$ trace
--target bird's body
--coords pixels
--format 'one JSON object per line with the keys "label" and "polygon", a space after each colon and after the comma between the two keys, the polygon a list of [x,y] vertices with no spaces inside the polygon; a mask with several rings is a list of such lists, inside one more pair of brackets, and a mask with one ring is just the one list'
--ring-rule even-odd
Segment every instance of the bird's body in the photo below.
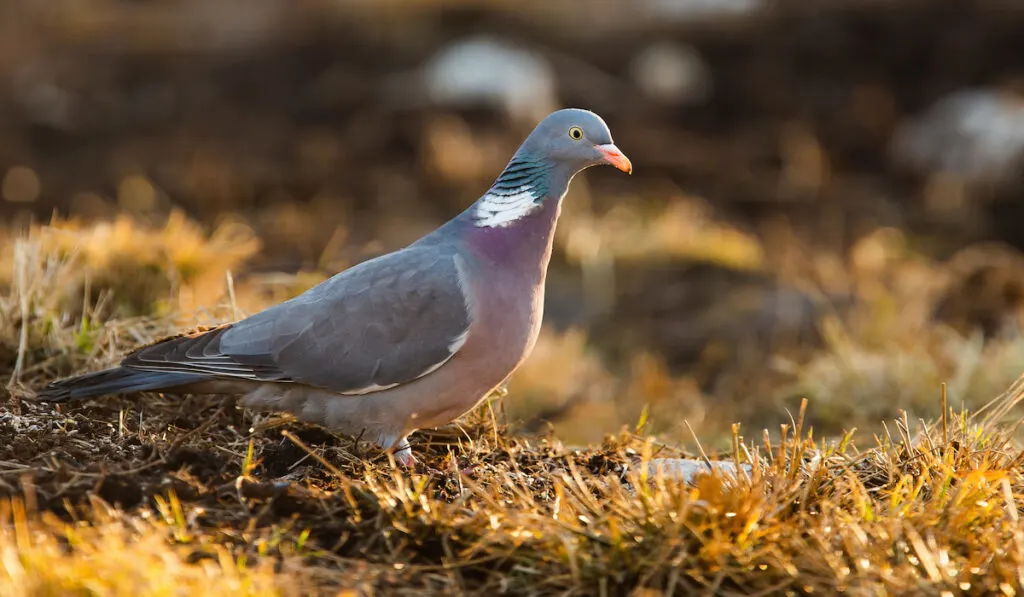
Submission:
{"label": "bird's body", "polygon": [[448,423],[472,408],[509,377],[533,349],[542,323],[545,278],[561,202],[572,176],[587,166],[607,162],[627,171],[630,164],[612,143],[607,128],[597,115],[580,110],[561,110],[544,120],[525,142],[488,192],[462,214],[405,248],[356,265],[296,297],[237,322],[197,334],[174,338],[139,349],[125,358],[119,367],[52,383],[39,394],[40,400],[59,401],[138,391],[241,394],[243,404],[250,409],[293,412],[298,418],[370,440],[393,450],[401,463],[412,462],[406,437],[413,430]]}

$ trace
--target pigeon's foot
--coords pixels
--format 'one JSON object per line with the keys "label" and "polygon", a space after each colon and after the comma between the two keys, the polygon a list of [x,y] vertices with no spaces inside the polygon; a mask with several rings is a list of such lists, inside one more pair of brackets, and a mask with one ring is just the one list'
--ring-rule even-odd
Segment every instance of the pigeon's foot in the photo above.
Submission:
{"label": "pigeon's foot", "polygon": [[417,461],[410,451],[412,450],[405,450],[400,452],[396,452],[394,455],[395,460],[402,468],[411,469],[415,467]]}
{"label": "pigeon's foot", "polygon": [[393,458],[402,468],[411,469],[415,466],[416,460],[413,455],[412,450],[407,438],[402,438],[394,447],[392,451]]}

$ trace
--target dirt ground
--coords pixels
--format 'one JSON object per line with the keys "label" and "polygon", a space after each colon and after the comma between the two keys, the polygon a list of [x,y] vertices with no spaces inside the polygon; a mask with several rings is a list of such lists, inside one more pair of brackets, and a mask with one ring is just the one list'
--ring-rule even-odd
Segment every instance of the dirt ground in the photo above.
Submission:
{"label": "dirt ground", "polygon": [[[183,540],[189,563],[216,557],[209,545],[229,548],[234,557],[257,560],[296,558],[294,544],[305,545],[300,555],[307,574],[301,580],[307,590],[324,594],[342,588],[370,591],[433,591],[443,584],[428,572],[453,553],[472,548],[469,537],[444,536],[444,523],[407,525],[398,521],[392,505],[352,481],[401,479],[384,453],[314,426],[246,415],[230,401],[187,399],[172,403],[149,393],[137,401],[104,400],[92,405],[54,408],[23,402],[19,414],[8,410],[0,415],[0,498],[26,498],[30,511],[49,511],[68,521],[92,518],[96,497],[124,516],[146,517],[170,496],[188,521],[182,522],[195,541]],[[610,475],[624,480],[633,452],[612,444],[578,451],[544,441],[514,439],[476,415],[458,426],[418,434],[412,439],[420,470],[429,473],[428,499],[450,504],[464,496],[467,483],[490,484],[513,473],[529,475],[529,491],[540,502],[555,499],[552,480],[572,470],[589,478]],[[503,567],[480,568],[477,582],[492,583]],[[308,573],[322,568],[324,579]]]}

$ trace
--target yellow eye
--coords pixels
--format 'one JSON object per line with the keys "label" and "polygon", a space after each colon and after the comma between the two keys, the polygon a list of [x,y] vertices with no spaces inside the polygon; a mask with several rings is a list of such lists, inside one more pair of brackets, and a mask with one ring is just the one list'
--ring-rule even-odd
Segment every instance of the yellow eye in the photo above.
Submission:
{"label": "yellow eye", "polygon": [[583,138],[583,132],[581,128],[576,126],[574,126],[569,129],[569,135],[571,139],[575,140],[579,140]]}

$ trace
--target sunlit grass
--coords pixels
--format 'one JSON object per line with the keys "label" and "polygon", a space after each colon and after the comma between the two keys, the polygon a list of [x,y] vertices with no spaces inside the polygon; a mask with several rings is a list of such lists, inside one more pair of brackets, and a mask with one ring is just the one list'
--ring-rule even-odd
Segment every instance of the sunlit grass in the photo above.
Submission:
{"label": "sunlit grass", "polygon": [[[856,433],[840,441],[816,440],[801,415],[779,441],[750,441],[735,435],[733,453],[717,456],[751,465],[749,476],[700,475],[688,485],[652,464],[652,459],[677,457],[651,439],[623,433],[587,450],[569,451],[559,444],[516,439],[487,424],[486,410],[465,420],[458,444],[419,446],[427,464],[446,472],[406,473],[379,460],[339,459],[325,469],[317,465],[287,481],[290,498],[316,507],[257,539],[243,541],[258,552],[271,536],[278,555],[259,556],[244,565],[229,547],[252,530],[256,515],[276,502],[257,488],[274,481],[258,468],[240,462],[239,493],[188,502],[158,497],[156,512],[94,508],[88,522],[66,523],[48,515],[29,517],[7,505],[0,530],[0,586],[13,595],[65,594],[128,595],[212,594],[219,589],[247,595],[299,594],[303,579],[317,579],[327,595],[356,578],[381,591],[432,594],[499,592],[528,595],[619,593],[645,588],[671,594],[791,591],[796,594],[847,592],[895,594],[959,591],[1012,594],[1021,588],[1024,526],[1019,518],[1024,482],[1011,427],[1002,422],[1023,397],[1019,385],[975,415],[954,415],[926,424],[895,420],[870,448],[858,449]],[[257,435],[250,463],[271,455],[279,439]],[[248,518],[230,511],[252,507]],[[337,530],[324,534],[317,529],[326,523]],[[281,557],[289,565],[272,567]],[[330,459],[337,448],[321,452]]]}
{"label": "sunlit grass", "polygon": [[31,597],[55,595],[131,596],[212,596],[231,595],[266,597],[304,594],[302,580],[291,573],[275,571],[275,561],[269,559],[248,563],[233,555],[230,550],[203,537],[191,542],[181,541],[184,530],[173,519],[165,520],[158,514],[130,516],[97,502],[82,522],[64,522],[51,513],[26,513],[24,501],[15,500],[0,503],[0,594],[10,597]]}
{"label": "sunlit grass", "polygon": [[667,200],[667,207],[644,210],[634,198],[620,202],[609,211],[599,216],[583,213],[578,209],[560,225],[559,238],[570,257],[584,262],[598,255],[605,258],[628,261],[634,259],[674,257],[712,263],[726,267],[748,270],[757,270],[765,266],[765,252],[760,242],[751,234],[723,221],[702,198],[683,195]]}
{"label": "sunlit grass", "polygon": [[[944,264],[882,250],[882,268],[864,270],[864,253],[851,267],[847,287],[856,289],[854,307],[822,318],[823,345],[803,359],[766,359],[763,366],[790,375],[777,395],[807,395],[811,406],[781,428],[712,432],[731,404],[703,392],[689,376],[674,374],[655,354],[638,353],[617,367],[603,361],[582,331],[543,334],[534,355],[510,385],[509,420],[553,420],[555,433],[544,440],[516,434],[489,403],[451,427],[416,435],[413,446],[424,466],[413,472],[396,470],[379,451],[354,452],[350,440],[292,422],[268,422],[221,404],[213,413],[186,401],[152,395],[114,410],[78,405],[56,410],[27,403],[0,412],[0,493],[13,499],[0,509],[0,594],[9,595],[294,595],[357,589],[361,593],[627,594],[642,588],[665,593],[899,594],[953,592],[1014,594],[1024,583],[1024,527],[1018,517],[1024,494],[1020,447],[1014,442],[1020,385],[986,405],[1024,369],[1024,343],[1014,335],[984,340],[933,321],[928,311],[941,287],[916,294],[889,273],[912,267],[937,276]],[[250,245],[196,234],[168,233],[123,222],[121,232],[75,229],[81,247],[63,244],[61,228],[44,228],[2,245],[9,273],[0,280],[0,364],[20,397],[52,377],[113,363],[123,351],[179,329],[175,314],[154,300],[143,314],[128,316],[100,298],[127,291],[118,278],[154,266],[168,280],[181,275],[177,263],[206,263],[210,269],[185,278],[210,281],[208,320],[231,319],[236,305],[224,274],[245,261]],[[650,466],[652,460],[681,458],[680,443],[699,453],[691,426],[713,458],[750,465],[750,476],[702,475],[689,484]],[[868,429],[832,439],[811,428],[811,421]],[[309,283],[291,277],[272,284],[274,301]],[[100,247],[116,246],[127,264],[111,268]],[[94,498],[102,491],[131,505],[114,507]],[[943,412],[939,388],[946,381],[949,410]],[[149,243],[146,254],[127,250],[133,242]],[[234,290],[262,288],[250,280]]]}

